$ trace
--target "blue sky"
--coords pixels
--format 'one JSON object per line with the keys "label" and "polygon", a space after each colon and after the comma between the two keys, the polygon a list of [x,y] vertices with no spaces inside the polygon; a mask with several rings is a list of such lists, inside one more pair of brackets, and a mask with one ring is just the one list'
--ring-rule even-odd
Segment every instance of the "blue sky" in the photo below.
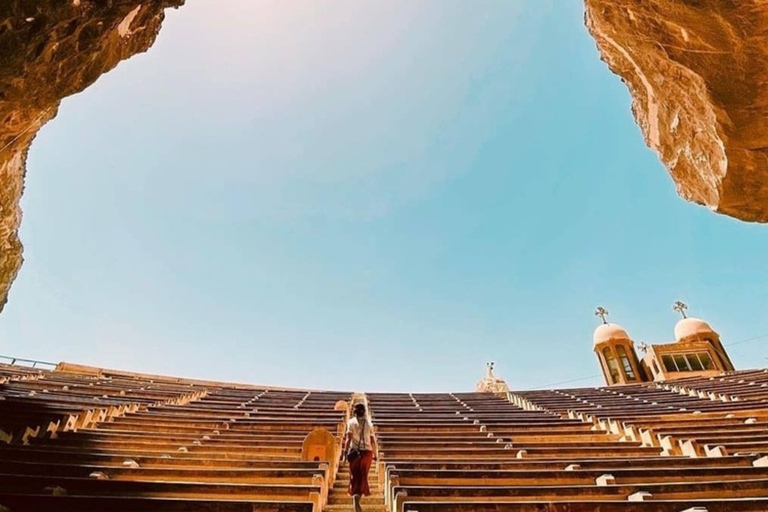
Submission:
{"label": "blue sky", "polygon": [[[676,299],[688,301],[691,314],[709,320],[727,344],[767,334],[768,236],[764,226],[742,223],[680,200],[668,175],[644,142],[632,118],[627,90],[606,68],[584,26],[581,3],[539,0],[521,2],[438,0],[411,2],[196,0],[169,14],[154,48],[122,64],[83,93],[65,100],[58,116],[41,131],[30,152],[22,233],[26,261],[0,320],[0,354],[194,377],[314,388],[427,391],[471,389],[490,359],[514,388],[532,388],[581,378],[572,386],[601,383],[591,346],[594,307],[603,304],[636,341],[669,342],[677,318],[670,305]],[[765,366],[767,337],[732,346],[731,355],[737,367]]]}

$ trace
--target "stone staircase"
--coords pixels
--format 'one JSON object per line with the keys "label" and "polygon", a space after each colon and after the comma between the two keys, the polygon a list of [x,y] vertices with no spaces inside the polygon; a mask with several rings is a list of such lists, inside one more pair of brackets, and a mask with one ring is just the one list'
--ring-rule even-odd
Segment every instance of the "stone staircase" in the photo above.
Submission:
{"label": "stone staircase", "polygon": [[[329,494],[328,504],[324,509],[325,512],[354,512],[354,508],[352,502],[352,498],[348,495],[349,469],[348,465],[345,464],[339,468],[334,485]],[[372,464],[369,476],[369,482],[371,495],[362,498],[361,503],[364,512],[387,512],[384,502],[383,490],[378,482],[377,463]]]}

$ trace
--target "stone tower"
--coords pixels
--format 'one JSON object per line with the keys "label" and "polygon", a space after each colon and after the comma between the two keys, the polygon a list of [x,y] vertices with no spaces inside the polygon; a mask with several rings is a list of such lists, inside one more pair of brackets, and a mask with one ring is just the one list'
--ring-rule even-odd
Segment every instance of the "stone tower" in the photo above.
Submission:
{"label": "stone tower", "polygon": [[643,370],[634,348],[634,343],[630,338],[628,334],[621,326],[606,322],[605,317],[608,313],[604,308],[598,308],[595,314],[601,317],[603,323],[593,332],[593,348],[598,358],[607,385],[614,385],[636,383],[645,381]]}
{"label": "stone tower", "polygon": [[686,317],[679,321],[674,328],[674,335],[676,344],[680,346],[693,345],[699,342],[709,343],[714,353],[713,355],[716,360],[716,365],[720,371],[734,371],[734,366],[723,346],[720,340],[719,334],[706,322],[698,318]]}
{"label": "stone tower", "polygon": [[643,359],[644,366],[654,381],[664,381],[695,376],[715,376],[724,372],[735,371],[734,366],[723,345],[718,334],[705,320],[686,316],[687,305],[680,301],[676,301],[672,308],[682,315],[682,319],[678,321],[674,328],[674,342],[663,344],[654,344],[650,346]]}

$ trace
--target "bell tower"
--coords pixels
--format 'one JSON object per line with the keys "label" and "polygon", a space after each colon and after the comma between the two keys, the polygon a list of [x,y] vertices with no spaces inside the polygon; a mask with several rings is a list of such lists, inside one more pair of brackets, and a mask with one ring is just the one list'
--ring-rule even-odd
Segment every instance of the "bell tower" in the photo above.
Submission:
{"label": "bell tower", "polygon": [[597,356],[606,382],[609,386],[616,385],[637,383],[646,381],[645,374],[635,351],[633,342],[626,331],[619,325],[607,322],[606,317],[609,313],[604,307],[598,307],[594,315],[599,317],[602,323],[595,330],[593,336],[593,349]]}
{"label": "bell tower", "polygon": [[734,366],[721,341],[718,333],[705,321],[698,318],[690,317],[685,313],[688,307],[683,301],[676,301],[673,305],[673,309],[682,315],[682,319],[675,325],[674,332],[675,342],[679,347],[694,346],[698,343],[707,343],[711,346],[714,365],[721,371],[734,371]]}

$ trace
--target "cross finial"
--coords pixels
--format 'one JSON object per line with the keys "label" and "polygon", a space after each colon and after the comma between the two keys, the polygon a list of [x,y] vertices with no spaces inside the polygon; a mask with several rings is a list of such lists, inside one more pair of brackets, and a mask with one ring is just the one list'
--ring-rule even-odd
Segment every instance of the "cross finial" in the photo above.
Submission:
{"label": "cross finial", "polygon": [[594,312],[595,316],[597,316],[601,318],[603,324],[607,324],[608,323],[606,319],[606,317],[609,313],[606,309],[601,306],[598,306]]}
{"label": "cross finial", "polygon": [[673,304],[672,308],[676,311],[682,315],[683,319],[687,318],[685,311],[688,309],[688,305],[683,302],[678,300]]}

